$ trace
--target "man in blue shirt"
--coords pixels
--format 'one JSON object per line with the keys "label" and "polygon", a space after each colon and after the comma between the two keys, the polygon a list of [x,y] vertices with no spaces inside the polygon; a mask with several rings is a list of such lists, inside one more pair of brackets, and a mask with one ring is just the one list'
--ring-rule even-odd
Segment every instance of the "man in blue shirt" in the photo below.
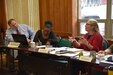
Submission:
{"label": "man in blue shirt", "polygon": [[15,19],[9,19],[8,22],[9,27],[6,32],[6,40],[11,41],[13,41],[12,35],[10,34],[24,34],[27,38],[28,42],[32,41],[34,37],[35,34],[33,30],[29,27],[27,26],[29,25],[23,24],[18,24]]}
{"label": "man in blue shirt", "polygon": [[[29,25],[23,24],[18,24],[15,19],[9,19],[8,22],[9,28],[7,29],[6,34],[5,41],[9,41],[7,42],[13,41],[12,34],[24,34],[26,36],[27,40],[29,43],[33,40],[35,33],[30,27],[27,26]],[[14,54],[15,58],[17,56],[17,52],[15,52],[16,50],[15,51],[11,50],[10,51],[8,54],[8,56],[9,60],[8,58],[9,63],[10,64],[8,64],[10,69],[13,70],[14,70],[15,66],[14,68],[14,65],[11,64],[13,64],[13,60],[11,59],[14,59],[13,54]],[[13,52],[14,52],[15,53],[13,53]],[[18,57],[19,57],[19,56],[18,55]]]}

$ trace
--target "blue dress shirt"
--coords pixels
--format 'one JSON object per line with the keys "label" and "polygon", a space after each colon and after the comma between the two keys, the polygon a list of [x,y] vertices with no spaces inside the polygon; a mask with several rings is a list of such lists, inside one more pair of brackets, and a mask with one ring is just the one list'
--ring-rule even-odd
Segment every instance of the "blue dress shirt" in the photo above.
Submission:
{"label": "blue dress shirt", "polygon": [[[18,30],[20,33],[25,35],[28,39],[33,40],[35,33],[28,25],[24,24],[19,24],[18,29]],[[13,41],[12,35],[10,34],[17,34],[17,29],[13,28],[8,28],[6,32],[6,38],[5,39],[9,41]]]}

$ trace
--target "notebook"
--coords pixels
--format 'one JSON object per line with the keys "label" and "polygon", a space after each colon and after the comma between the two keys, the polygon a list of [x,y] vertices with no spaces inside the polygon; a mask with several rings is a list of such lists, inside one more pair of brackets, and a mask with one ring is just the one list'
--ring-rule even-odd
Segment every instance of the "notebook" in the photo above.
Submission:
{"label": "notebook", "polygon": [[12,34],[13,40],[16,42],[20,42],[20,46],[18,47],[29,47],[29,42],[28,44],[27,39],[25,35],[23,34]]}

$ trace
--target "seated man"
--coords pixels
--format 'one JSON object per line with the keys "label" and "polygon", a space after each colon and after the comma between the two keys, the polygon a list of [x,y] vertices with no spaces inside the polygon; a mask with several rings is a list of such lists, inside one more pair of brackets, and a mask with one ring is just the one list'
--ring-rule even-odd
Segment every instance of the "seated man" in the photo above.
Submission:
{"label": "seated man", "polygon": [[[10,42],[10,41],[13,41],[12,34],[24,34],[27,37],[27,41],[30,42],[33,40],[34,35],[35,34],[34,31],[30,27],[28,27],[28,25],[25,24],[18,24],[15,19],[10,19],[8,21],[9,28],[6,30],[6,37],[5,37],[5,41]],[[13,50],[10,50],[10,52],[8,54],[7,60],[8,60],[9,64],[8,64],[9,68],[12,68],[10,70],[13,70],[14,69],[14,61],[13,61],[14,58],[13,56],[15,56],[16,57],[17,55],[14,55],[14,54],[17,54],[17,52],[13,53],[14,52]],[[16,50],[15,51],[16,51]],[[13,65],[12,65],[13,64]]]}
{"label": "seated man", "polygon": [[6,32],[6,40],[11,41],[13,41],[12,35],[10,34],[24,34],[27,38],[27,39],[29,43],[32,39],[33,40],[35,32],[34,34],[34,31],[29,27],[27,26],[29,25],[23,24],[18,24],[15,19],[9,19],[8,22],[9,27]]}

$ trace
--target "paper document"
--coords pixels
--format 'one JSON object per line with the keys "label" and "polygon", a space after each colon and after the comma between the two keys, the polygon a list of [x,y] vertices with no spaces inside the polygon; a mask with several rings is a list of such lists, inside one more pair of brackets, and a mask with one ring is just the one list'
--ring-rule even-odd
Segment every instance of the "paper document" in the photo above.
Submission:
{"label": "paper document", "polygon": [[36,48],[45,48],[46,46],[47,45],[43,45],[39,46],[36,46]]}

